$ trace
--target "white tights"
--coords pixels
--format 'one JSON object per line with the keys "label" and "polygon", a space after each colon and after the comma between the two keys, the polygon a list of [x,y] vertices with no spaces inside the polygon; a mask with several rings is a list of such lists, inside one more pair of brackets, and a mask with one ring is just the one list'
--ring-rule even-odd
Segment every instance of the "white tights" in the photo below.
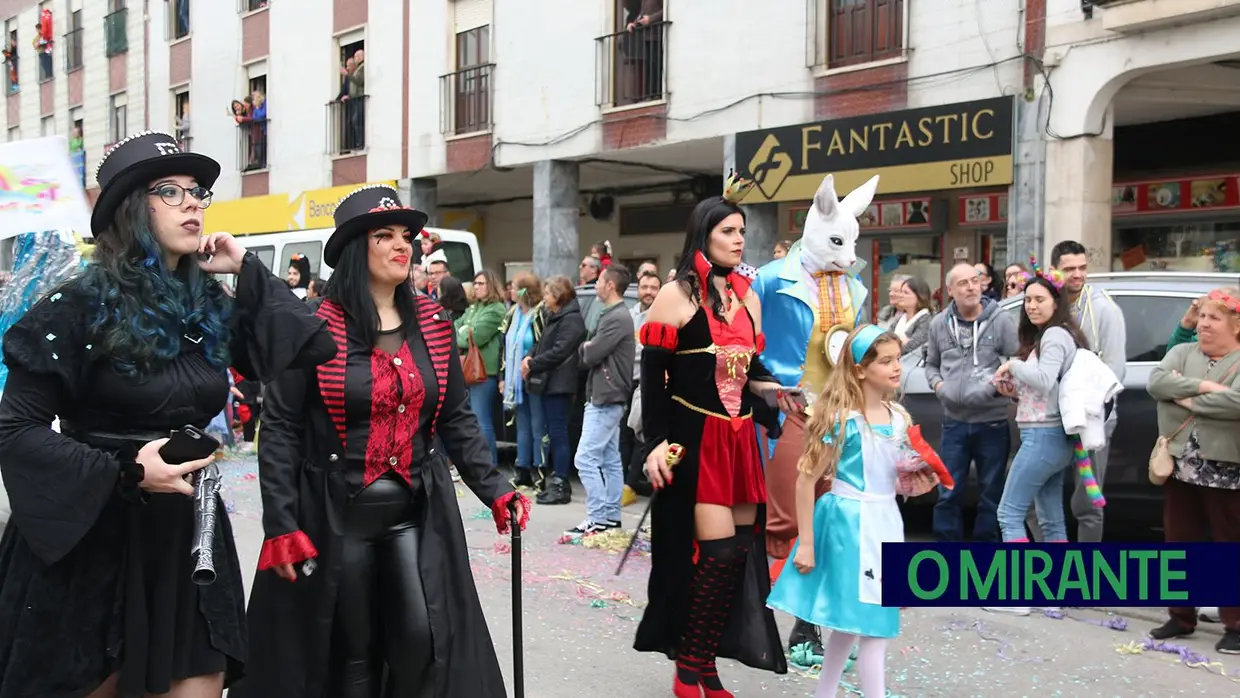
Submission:
{"label": "white tights", "polygon": [[824,656],[819,683],[813,698],[834,698],[854,644],[859,645],[856,667],[860,687],[864,698],[884,698],[886,693],[884,672],[887,640],[883,638],[866,637],[837,631],[832,631],[824,646]]}

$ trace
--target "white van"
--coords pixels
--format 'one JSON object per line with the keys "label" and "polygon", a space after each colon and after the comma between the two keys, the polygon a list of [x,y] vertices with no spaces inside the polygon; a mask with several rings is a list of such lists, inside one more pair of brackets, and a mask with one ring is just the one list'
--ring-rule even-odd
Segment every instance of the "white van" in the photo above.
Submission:
{"label": "white van", "polygon": [[[254,252],[263,263],[276,275],[283,278],[287,272],[290,258],[296,254],[305,255],[309,260],[312,273],[325,281],[331,276],[331,268],[322,261],[323,247],[335,228],[318,229],[272,233],[240,234],[235,235],[248,250]],[[451,273],[467,285],[471,283],[476,273],[483,268],[476,236],[472,232],[428,227],[427,231],[438,234],[443,242],[442,248],[447,259]],[[225,276],[220,279],[232,284],[233,280]]]}

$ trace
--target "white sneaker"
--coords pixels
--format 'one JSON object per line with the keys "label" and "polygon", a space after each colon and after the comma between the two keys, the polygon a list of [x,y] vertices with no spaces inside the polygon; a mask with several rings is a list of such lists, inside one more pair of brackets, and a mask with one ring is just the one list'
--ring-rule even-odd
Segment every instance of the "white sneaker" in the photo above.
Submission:
{"label": "white sneaker", "polygon": [[1219,610],[1217,607],[1203,607],[1199,609],[1199,620],[1211,623],[1217,623],[1221,622]]}
{"label": "white sneaker", "polygon": [[983,607],[982,610],[993,613],[1004,614],[1018,616],[1029,616],[1031,612],[1031,607]]}

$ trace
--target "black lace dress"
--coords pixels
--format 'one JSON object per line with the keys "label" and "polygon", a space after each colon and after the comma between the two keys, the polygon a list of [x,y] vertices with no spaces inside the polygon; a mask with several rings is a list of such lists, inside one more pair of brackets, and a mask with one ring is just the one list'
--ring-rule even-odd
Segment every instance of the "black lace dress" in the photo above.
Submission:
{"label": "black lace dress", "polygon": [[[209,364],[196,337],[183,339],[182,354],[142,383],[117,374],[87,331],[93,301],[75,280],[35,305],[3,338],[3,354],[10,371],[0,407],[0,467],[12,501],[12,518],[0,543],[0,698],[78,698],[91,692],[110,675],[119,671],[121,695],[167,692],[176,679],[224,672],[228,683],[241,676],[247,647],[243,584],[229,519],[220,502],[214,553],[218,578],[212,585],[198,586],[191,581],[192,499],[178,494],[151,494],[137,488],[133,459],[140,446],[188,423],[203,429],[222,407],[230,387],[225,370]],[[246,375],[270,379],[286,367],[328,360],[335,350],[323,323],[252,255],[247,255],[239,279],[230,347],[235,365]],[[61,434],[48,429],[55,415],[61,418]]]}

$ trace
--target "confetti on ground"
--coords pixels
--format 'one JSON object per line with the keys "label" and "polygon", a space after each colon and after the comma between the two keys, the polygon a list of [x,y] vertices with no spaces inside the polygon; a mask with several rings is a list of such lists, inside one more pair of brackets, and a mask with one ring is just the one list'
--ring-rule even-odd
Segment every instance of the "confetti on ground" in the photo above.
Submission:
{"label": "confetti on ground", "polygon": [[[602,550],[618,554],[623,553],[628,547],[634,535],[632,531],[626,531],[622,529],[614,529],[605,532],[584,536],[565,534],[558,539],[558,544],[579,546],[590,549]],[[639,535],[633,546],[633,553],[649,553],[650,545],[648,538]]]}
{"label": "confetti on ground", "polygon": [[942,630],[949,632],[957,632],[973,630],[982,640],[998,644],[997,655],[1002,659],[1025,663],[1041,663],[1047,660],[1039,657],[1013,657],[1008,654],[1008,650],[1012,647],[1012,643],[996,635],[992,634],[989,628],[979,620],[963,621],[958,620],[949,622]]}
{"label": "confetti on ground", "polygon": [[[575,575],[566,571],[560,575],[549,577],[550,580],[565,581],[574,583],[576,594],[579,598],[588,600],[589,604],[592,608],[606,608],[612,605],[624,605],[639,609],[644,608],[645,604],[640,604],[636,602],[626,593],[622,591],[609,591],[585,577]],[[632,621],[638,618],[631,618]]]}
{"label": "confetti on ground", "polygon": [[1047,618],[1060,620],[1064,619],[1068,619],[1118,631],[1123,632],[1128,629],[1128,621],[1124,618],[1120,616],[1112,616],[1104,620],[1099,620],[1074,616],[1067,613],[1059,609],[1046,608],[1042,610],[1042,614]]}
{"label": "confetti on ground", "polygon": [[494,546],[494,551],[496,554],[505,555],[510,554],[512,550],[510,544],[504,541],[497,541]]}
{"label": "confetti on ground", "polygon": [[1209,673],[1223,677],[1240,684],[1240,671],[1234,670],[1230,671],[1220,662],[1214,661],[1184,645],[1168,643],[1147,638],[1139,642],[1133,642],[1117,645],[1115,650],[1122,655],[1133,655],[1142,654],[1148,651],[1157,652],[1178,656],[1180,662],[1189,668],[1202,669]]}
{"label": "confetti on ground", "polygon": [[477,510],[470,518],[472,520],[492,520],[492,513],[490,509],[485,507]]}

